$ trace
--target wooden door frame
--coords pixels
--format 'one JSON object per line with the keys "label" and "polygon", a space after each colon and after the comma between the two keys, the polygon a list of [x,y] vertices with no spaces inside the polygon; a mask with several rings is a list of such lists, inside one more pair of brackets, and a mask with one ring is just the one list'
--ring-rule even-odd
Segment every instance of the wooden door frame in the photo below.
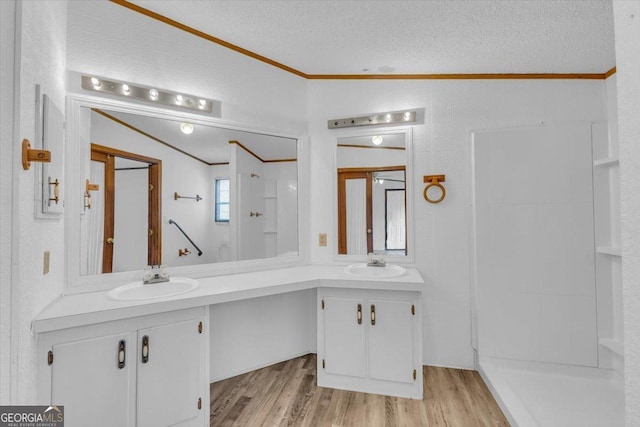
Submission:
{"label": "wooden door frame", "polygon": [[337,172],[338,198],[338,255],[347,255],[347,235],[346,212],[346,179],[366,179],[366,215],[367,229],[372,231],[371,233],[367,233],[367,253],[373,253],[373,211],[372,200],[373,172],[396,171],[401,170],[405,172],[405,180],[406,178],[406,166],[402,165],[396,166],[370,167],[344,168],[338,168]]}
{"label": "wooden door frame", "polygon": [[148,198],[148,265],[160,265],[162,256],[161,238],[162,232],[161,226],[162,210],[161,198],[162,190],[162,160],[146,156],[92,143],[91,148],[91,160],[105,163],[105,179],[104,183],[105,195],[103,254],[102,273],[111,273],[113,261],[113,244],[107,243],[107,236],[113,237],[115,226],[114,222],[115,204],[115,156],[149,164],[148,173],[148,181],[149,185]]}

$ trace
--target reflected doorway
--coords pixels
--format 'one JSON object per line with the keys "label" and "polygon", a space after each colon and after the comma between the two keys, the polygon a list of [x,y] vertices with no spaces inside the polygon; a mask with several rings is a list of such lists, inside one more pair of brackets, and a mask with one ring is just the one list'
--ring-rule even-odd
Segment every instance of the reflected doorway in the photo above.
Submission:
{"label": "reflected doorway", "polygon": [[405,166],[392,166],[357,168],[338,168],[338,253],[348,255],[365,255],[371,253],[383,254],[406,255],[406,219]]}
{"label": "reflected doorway", "polygon": [[146,265],[161,265],[161,207],[160,203],[161,191],[161,160],[96,144],[91,144],[91,181],[100,185],[100,190],[94,203],[91,222],[94,228],[101,229],[101,239],[96,240],[89,252],[96,261],[88,263],[94,266],[91,274],[116,272],[142,268]]}

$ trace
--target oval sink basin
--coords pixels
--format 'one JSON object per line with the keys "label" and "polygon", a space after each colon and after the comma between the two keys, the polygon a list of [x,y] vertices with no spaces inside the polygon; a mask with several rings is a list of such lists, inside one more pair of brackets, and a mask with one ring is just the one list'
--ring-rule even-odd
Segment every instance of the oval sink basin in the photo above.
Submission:
{"label": "oval sink basin", "polygon": [[345,272],[349,274],[362,277],[377,278],[387,278],[398,277],[404,275],[406,271],[403,267],[396,265],[387,265],[384,267],[371,267],[364,263],[359,264],[353,264],[346,267]]}
{"label": "oval sink basin", "polygon": [[197,281],[189,278],[171,278],[169,282],[164,282],[144,285],[142,281],[138,281],[123,285],[112,290],[108,293],[108,297],[114,300],[123,301],[131,301],[153,299],[174,296],[186,293],[198,288],[199,284]]}

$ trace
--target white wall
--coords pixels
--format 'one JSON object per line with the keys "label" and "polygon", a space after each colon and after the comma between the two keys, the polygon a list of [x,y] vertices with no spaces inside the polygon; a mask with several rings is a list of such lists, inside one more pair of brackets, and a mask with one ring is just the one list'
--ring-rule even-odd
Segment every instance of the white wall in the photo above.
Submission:
{"label": "white wall", "polygon": [[316,290],[309,290],[214,305],[210,309],[210,341],[211,345],[210,380],[217,381],[295,357],[316,351]]}
{"label": "white wall", "polygon": [[365,149],[349,147],[338,147],[337,162],[337,168],[344,168],[369,167],[397,166],[406,164],[406,151],[393,149],[388,150],[380,149]]}
{"label": "white wall", "polygon": [[616,40],[618,128],[620,145],[621,201],[622,270],[623,274],[625,361],[626,422],[628,426],[640,426],[640,195],[640,110],[640,0],[613,2]]}
{"label": "white wall", "polygon": [[[331,145],[331,133],[326,126],[327,119],[412,108],[425,108],[425,123],[414,126],[414,174],[406,178],[415,180],[415,229],[408,232],[415,235],[416,265],[426,282],[423,303],[424,364],[473,368],[471,336],[469,255],[471,187],[470,130],[530,125],[555,121],[604,120],[606,116],[602,81],[563,80],[512,81],[458,80],[451,81],[309,81],[309,117],[311,140],[311,236],[328,232],[328,247],[311,246],[311,254],[313,263],[333,262],[336,235],[334,190],[324,183],[331,182],[335,173],[334,154]],[[422,199],[423,178],[424,174],[446,174],[447,198],[441,203],[433,206]]]}
{"label": "white wall", "polygon": [[17,145],[17,138],[14,138],[13,126],[14,122],[14,47],[15,25],[15,1],[0,2],[0,55],[1,59],[0,86],[0,121],[3,125],[0,129],[0,192],[0,405],[6,405],[10,404],[11,372],[11,326],[12,240],[12,198],[13,170],[14,166],[13,155],[14,145]]}
{"label": "white wall", "polygon": [[[16,4],[18,15],[16,23],[16,43],[18,47],[15,59],[19,67],[19,79],[15,87],[17,99],[14,113],[18,115],[13,138],[3,140],[2,144],[13,144],[12,168],[19,168],[13,176],[12,189],[12,228],[19,237],[12,246],[12,284],[11,307],[12,324],[11,349],[13,358],[11,377],[11,401],[20,404],[35,403],[35,368],[36,352],[35,339],[30,330],[31,320],[48,304],[62,293],[64,272],[64,225],[62,220],[34,220],[34,169],[23,171],[19,164],[18,142],[25,138],[33,141],[35,136],[35,85],[40,84],[42,93],[49,95],[56,106],[63,111],[65,104],[65,76],[67,4],[61,1],[43,2],[20,2]],[[48,250],[51,254],[50,273],[43,275],[43,253]],[[64,153],[52,153],[53,157]],[[5,65],[3,56],[3,74]]]}

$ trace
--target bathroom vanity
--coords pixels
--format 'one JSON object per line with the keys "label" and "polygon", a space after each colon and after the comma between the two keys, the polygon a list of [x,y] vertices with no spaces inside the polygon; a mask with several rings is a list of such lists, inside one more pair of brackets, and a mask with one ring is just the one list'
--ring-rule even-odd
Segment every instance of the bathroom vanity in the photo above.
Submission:
{"label": "bathroom vanity", "polygon": [[408,268],[402,276],[380,279],[349,274],[342,265],[305,266],[197,279],[201,285],[190,292],[171,297],[133,301],[113,301],[105,291],[65,296],[54,302],[34,319],[33,328],[38,338],[38,401],[64,405],[68,426],[157,426],[161,425],[206,426],[209,421],[209,360],[217,345],[209,339],[209,311],[224,303],[306,290],[315,291],[317,296],[318,385],[328,387],[421,399],[422,395],[422,345],[420,296],[424,281],[415,269]]}

